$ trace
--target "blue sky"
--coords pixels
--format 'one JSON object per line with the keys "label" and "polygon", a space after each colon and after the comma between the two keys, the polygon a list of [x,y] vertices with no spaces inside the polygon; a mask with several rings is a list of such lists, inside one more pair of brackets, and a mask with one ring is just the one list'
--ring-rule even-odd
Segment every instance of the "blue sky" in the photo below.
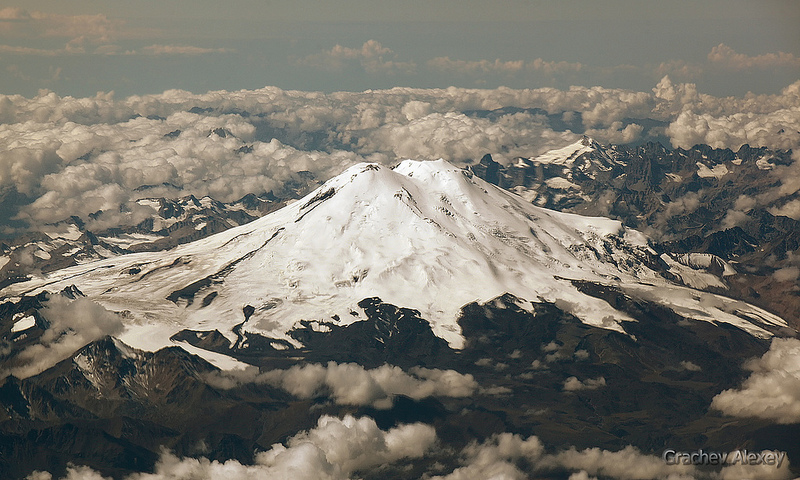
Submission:
{"label": "blue sky", "polygon": [[89,96],[110,90],[121,96],[162,92],[176,87],[198,93],[214,90],[254,89],[269,85],[289,89],[332,91],[392,88],[396,86],[427,87],[539,88],[598,85],[648,91],[666,74],[676,81],[697,83],[699,90],[716,95],[742,95],[747,92],[775,93],[800,77],[800,2],[793,0],[733,0],[683,1],[619,0],[597,1],[503,0],[488,2],[446,0],[393,2],[353,0],[330,2],[304,0],[292,2],[187,0],[112,2],[96,0],[6,0],[0,11],[0,93],[33,96],[42,88],[64,95]]}

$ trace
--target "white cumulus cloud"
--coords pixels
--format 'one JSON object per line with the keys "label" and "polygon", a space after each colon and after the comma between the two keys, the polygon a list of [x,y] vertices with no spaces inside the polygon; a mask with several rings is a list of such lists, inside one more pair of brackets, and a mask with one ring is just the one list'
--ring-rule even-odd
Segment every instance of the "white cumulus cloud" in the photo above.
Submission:
{"label": "white cumulus cloud", "polygon": [[[127,476],[125,480],[187,480],[210,479],[247,480],[259,479],[282,480],[344,480],[353,478],[357,472],[378,466],[421,457],[435,445],[437,439],[434,427],[418,423],[401,425],[385,431],[378,428],[374,420],[368,417],[356,418],[347,414],[343,419],[322,415],[315,428],[292,437],[284,444],[274,444],[271,449],[257,454],[253,465],[246,465],[234,460],[222,462],[209,460],[205,458],[180,458],[169,452],[165,451],[156,465],[154,473],[138,473]],[[103,478],[100,474],[87,467],[69,467],[66,477],[61,480],[99,480]],[[48,480],[53,477],[47,472],[35,472],[26,479],[31,480]]]}
{"label": "white cumulus cloud", "polygon": [[97,303],[85,298],[71,300],[57,295],[51,297],[42,313],[44,317],[50,324],[36,344],[27,347],[15,357],[13,366],[6,372],[0,371],[0,378],[10,373],[19,378],[26,378],[39,373],[67,358],[80,348],[106,335],[119,334],[124,328],[120,318]]}
{"label": "white cumulus cloud", "polygon": [[761,358],[750,360],[745,367],[753,372],[740,388],[726,390],[714,397],[711,407],[728,415],[740,417],[756,417],[771,420],[783,424],[800,423],[800,340],[789,338],[774,338],[770,348]]}
{"label": "white cumulus cloud", "polygon": [[378,408],[391,408],[393,397],[403,395],[416,400],[433,396],[456,397],[468,397],[477,390],[477,383],[470,374],[463,375],[453,370],[430,369],[419,367],[412,367],[407,373],[397,366],[386,365],[373,369],[366,369],[358,364],[329,362],[327,365],[315,364],[293,366],[285,370],[273,370],[260,373],[255,367],[237,371],[227,371],[213,374],[207,377],[208,383],[219,388],[233,388],[239,385],[252,382],[271,385],[282,389],[300,398],[312,398],[319,395],[329,395],[337,404],[356,405],[372,405]]}

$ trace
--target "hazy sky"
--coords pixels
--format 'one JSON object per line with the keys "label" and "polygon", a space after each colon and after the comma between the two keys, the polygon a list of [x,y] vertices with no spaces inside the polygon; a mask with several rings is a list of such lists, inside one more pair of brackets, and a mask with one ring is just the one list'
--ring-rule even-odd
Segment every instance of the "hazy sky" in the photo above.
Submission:
{"label": "hazy sky", "polygon": [[699,90],[716,95],[741,95],[748,91],[774,94],[800,77],[800,0],[619,0],[597,1],[567,0],[498,0],[493,2],[466,0],[412,0],[400,1],[360,0],[275,2],[259,0],[137,0],[126,2],[99,0],[4,0],[0,13],[0,93],[33,96],[42,88],[64,95],[85,96],[111,91],[121,96],[159,92],[175,88],[193,91],[252,89],[272,85],[286,89],[350,91],[398,86],[429,87],[558,87],[599,85],[649,91],[665,74],[675,81],[696,83]]}

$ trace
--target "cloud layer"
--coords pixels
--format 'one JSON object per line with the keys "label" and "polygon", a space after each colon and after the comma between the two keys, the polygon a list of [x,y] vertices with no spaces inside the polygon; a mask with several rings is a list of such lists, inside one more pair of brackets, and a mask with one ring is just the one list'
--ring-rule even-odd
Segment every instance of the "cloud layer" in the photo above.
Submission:
{"label": "cloud layer", "polygon": [[[208,195],[220,201],[234,201],[250,193],[279,192],[298,181],[298,171],[310,172],[318,181],[326,180],[356,162],[367,160],[391,165],[404,158],[444,159],[464,166],[490,152],[498,161],[507,162],[518,156],[531,157],[574,141],[578,132],[590,134],[602,142],[635,142],[667,135],[674,147],[688,147],[700,143],[736,149],[744,143],[775,148],[796,148],[800,143],[800,81],[788,86],[780,94],[723,98],[701,94],[693,84],[676,84],[665,76],[651,92],[588,87],[524,89],[416,89],[404,88],[356,93],[330,93],[287,91],[272,87],[234,92],[219,91],[198,95],[174,89],[162,94],[115,99],[111,93],[88,98],[61,97],[46,91],[33,98],[0,95],[0,193],[15,190],[30,200],[17,211],[18,218],[35,226],[77,215],[96,229],[139,223],[153,212],[135,202],[144,196]],[[367,43],[362,49],[335,48],[328,56],[341,60],[387,63],[391,53],[378,43]],[[779,207],[792,217],[799,208],[791,202]],[[669,125],[645,130],[644,123],[654,121]],[[158,47],[154,51],[167,52],[173,49]],[[159,188],[164,183],[178,188]],[[142,186],[157,186],[143,192]]]}

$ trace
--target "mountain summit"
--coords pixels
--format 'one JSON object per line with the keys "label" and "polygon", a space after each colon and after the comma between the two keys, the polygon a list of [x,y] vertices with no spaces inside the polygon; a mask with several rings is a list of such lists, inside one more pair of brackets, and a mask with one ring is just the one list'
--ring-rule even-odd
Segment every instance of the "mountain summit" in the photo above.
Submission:
{"label": "mountain summit", "polygon": [[241,332],[251,332],[300,347],[299,342],[287,333],[302,320],[314,322],[318,329],[326,328],[325,322],[344,325],[364,317],[359,301],[375,296],[388,303],[417,310],[431,325],[433,332],[455,348],[464,346],[458,320],[461,307],[472,302],[485,302],[509,292],[524,302],[550,302],[589,325],[625,332],[624,322],[636,321],[585,286],[616,289],[629,299],[659,304],[683,318],[731,323],[754,335],[769,338],[771,329],[787,325],[782,319],[756,307],[675,284],[663,274],[670,269],[648,246],[644,236],[614,220],[556,212],[538,207],[444,161],[405,161],[392,169],[375,164],[356,164],[302,199],[250,223],[167,251],[126,255],[64,269],[3,289],[3,296],[33,295],[44,290],[59,291],[73,284],[90,299],[113,311],[124,311],[126,329],[119,337],[134,347],[154,350],[170,344],[169,337],[181,330],[218,330],[232,342],[242,341]]}

